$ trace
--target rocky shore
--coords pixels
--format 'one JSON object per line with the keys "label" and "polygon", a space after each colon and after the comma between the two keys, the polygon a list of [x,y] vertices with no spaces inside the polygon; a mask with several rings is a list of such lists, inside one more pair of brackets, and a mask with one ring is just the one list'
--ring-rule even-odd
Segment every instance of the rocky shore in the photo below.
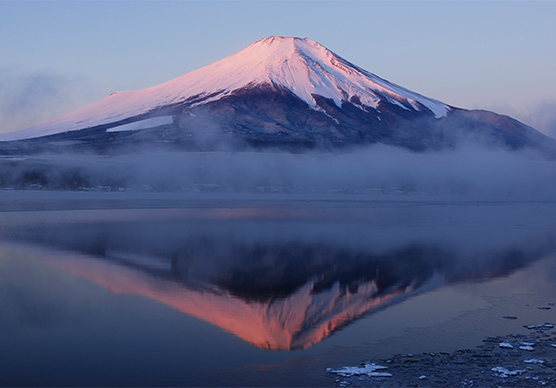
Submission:
{"label": "rocky shore", "polygon": [[337,387],[541,387],[556,387],[556,331],[552,323],[525,326],[528,333],[484,338],[483,344],[474,349],[460,349],[451,353],[399,354],[390,358],[365,361],[359,366],[326,369],[326,376],[334,380]]}

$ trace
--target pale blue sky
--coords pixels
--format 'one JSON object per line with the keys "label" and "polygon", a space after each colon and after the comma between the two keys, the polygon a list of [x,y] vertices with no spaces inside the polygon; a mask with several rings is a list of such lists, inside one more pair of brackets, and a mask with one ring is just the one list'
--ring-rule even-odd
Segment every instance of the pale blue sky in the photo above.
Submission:
{"label": "pale blue sky", "polygon": [[272,35],[307,37],[317,41],[346,59],[388,80],[425,95],[462,108],[482,108],[512,115],[552,135],[556,133],[556,1],[178,1],[0,1],[0,132],[21,129],[107,96],[113,91],[145,88],[164,82],[236,52],[257,40]]}

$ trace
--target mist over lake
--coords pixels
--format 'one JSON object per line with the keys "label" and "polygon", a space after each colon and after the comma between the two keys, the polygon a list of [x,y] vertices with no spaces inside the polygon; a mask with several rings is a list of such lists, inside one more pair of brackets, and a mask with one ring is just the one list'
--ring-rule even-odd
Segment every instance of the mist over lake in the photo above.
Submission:
{"label": "mist over lake", "polygon": [[18,156],[6,156],[0,160],[0,185],[6,189],[97,191],[261,193],[301,193],[326,194],[341,193],[352,194],[449,195],[453,197],[484,199],[509,198],[515,200],[551,200],[556,194],[556,166],[553,161],[533,150],[514,152],[502,149],[492,149],[465,144],[457,149],[440,152],[416,153],[393,147],[379,146],[362,148],[351,151],[326,152],[310,151],[295,153],[281,151],[242,151],[186,152],[148,149],[115,155],[105,155],[65,153]]}

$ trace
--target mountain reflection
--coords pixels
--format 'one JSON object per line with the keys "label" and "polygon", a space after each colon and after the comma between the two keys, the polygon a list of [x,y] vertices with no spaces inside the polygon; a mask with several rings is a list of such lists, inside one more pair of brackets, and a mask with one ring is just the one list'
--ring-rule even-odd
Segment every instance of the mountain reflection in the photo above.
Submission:
{"label": "mountain reflection", "polygon": [[161,222],[64,225],[28,228],[13,232],[12,239],[82,253],[78,258],[50,257],[53,264],[108,288],[111,292],[141,295],[212,323],[261,348],[286,350],[303,349],[314,345],[360,317],[416,294],[451,282],[486,279],[509,274],[555,250],[552,238],[526,238],[520,243],[513,238],[503,239],[494,246],[471,241],[472,250],[462,250],[457,242],[439,241],[434,238],[404,238],[400,235],[398,244],[394,237],[385,245],[378,239],[361,242],[362,238],[349,238],[350,233],[335,223],[318,226],[300,223],[240,223],[239,222]]}

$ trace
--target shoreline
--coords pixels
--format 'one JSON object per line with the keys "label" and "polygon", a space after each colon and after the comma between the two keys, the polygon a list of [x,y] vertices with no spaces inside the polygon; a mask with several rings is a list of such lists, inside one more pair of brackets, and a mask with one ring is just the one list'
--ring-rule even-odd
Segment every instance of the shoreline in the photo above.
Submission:
{"label": "shoreline", "polygon": [[333,380],[336,387],[486,387],[556,387],[556,331],[553,323],[526,326],[529,334],[513,334],[484,338],[483,344],[474,349],[459,349],[451,353],[398,354],[386,359],[376,359],[364,362],[358,367],[327,368],[325,376]]}

